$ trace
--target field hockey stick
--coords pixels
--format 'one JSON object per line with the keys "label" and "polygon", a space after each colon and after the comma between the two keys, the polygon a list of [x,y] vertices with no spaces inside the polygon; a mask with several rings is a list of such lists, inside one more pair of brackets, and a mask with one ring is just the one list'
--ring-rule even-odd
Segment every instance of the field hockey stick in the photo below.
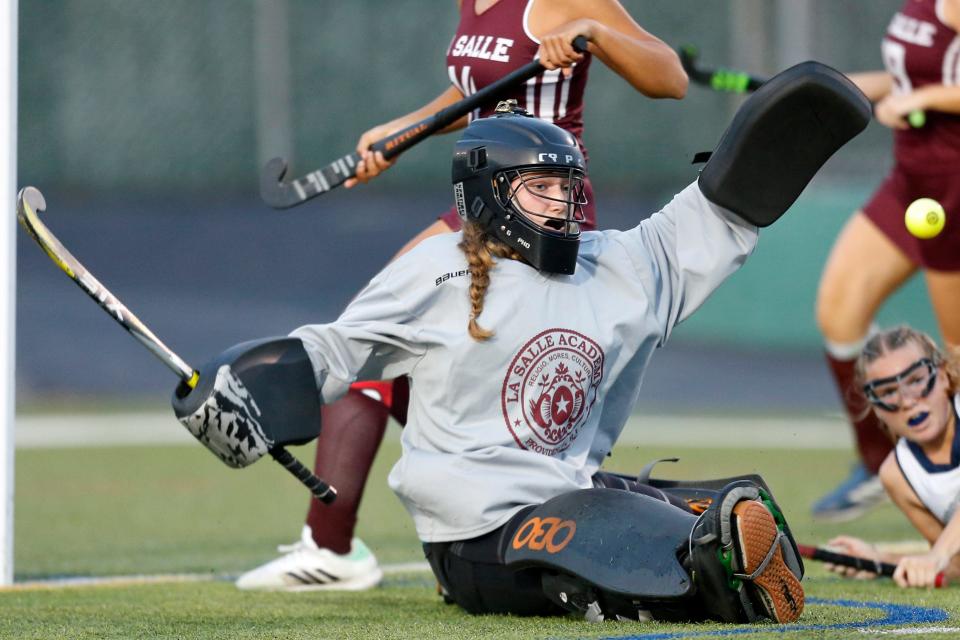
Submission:
{"label": "field hockey stick", "polygon": [[[199,383],[199,372],[190,366],[167,346],[114,295],[95,278],[60,242],[39,219],[38,212],[46,211],[46,202],[41,192],[33,187],[25,187],[19,192],[17,202],[17,217],[22,226],[61,270],[65,273],[120,325],[176,374],[187,385],[192,389]],[[336,497],[336,490],[312,473],[280,445],[269,450],[270,455],[306,486],[314,496],[328,504]]]}
{"label": "field hockey stick", "polygon": [[[746,72],[720,68],[713,69],[702,67],[698,64],[699,53],[696,47],[692,45],[681,45],[677,50],[682,65],[691,81],[695,84],[713,89],[713,91],[741,94],[753,92],[765,83],[767,79],[752,75]],[[914,110],[908,114],[907,121],[914,128],[919,128],[925,125],[925,112],[921,110]]]}
{"label": "field hockey stick", "polygon": [[[814,546],[797,544],[798,549],[802,557],[815,560],[874,573],[881,576],[892,577],[896,569],[896,564],[871,560]],[[946,586],[946,575],[941,571],[935,578],[935,587],[940,588]]]}
{"label": "field hockey stick", "polygon": [[[475,93],[402,130],[372,144],[369,150],[382,152],[385,159],[393,158],[456,121],[473,110],[502,97],[508,90],[546,70],[538,60],[534,60]],[[289,166],[283,158],[272,158],[263,168],[260,178],[261,197],[266,204],[276,209],[287,209],[321,195],[339,186],[356,175],[356,166],[362,157],[355,151],[299,178],[284,181]],[[578,35],[571,44],[577,52],[584,53],[587,49],[587,39]]]}
{"label": "field hockey stick", "polygon": [[678,48],[678,54],[682,65],[691,81],[695,84],[709,87],[716,91],[742,94],[754,91],[766,82],[766,78],[760,78],[749,74],[745,72],[729,70],[721,68],[711,69],[700,67],[697,61],[699,53],[696,47],[692,45],[683,45]]}

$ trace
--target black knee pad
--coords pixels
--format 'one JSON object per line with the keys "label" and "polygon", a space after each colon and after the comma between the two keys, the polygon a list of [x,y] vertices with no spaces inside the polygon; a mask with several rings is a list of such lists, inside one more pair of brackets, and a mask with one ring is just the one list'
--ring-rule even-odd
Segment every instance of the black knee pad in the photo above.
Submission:
{"label": "black knee pad", "polygon": [[700,175],[699,186],[704,195],[712,202],[761,227],[771,225],[790,207],[823,164],[841,147],[865,128],[871,117],[870,102],[845,76],[825,65],[814,62],[805,62],[786,70],[770,79],[741,106]]}

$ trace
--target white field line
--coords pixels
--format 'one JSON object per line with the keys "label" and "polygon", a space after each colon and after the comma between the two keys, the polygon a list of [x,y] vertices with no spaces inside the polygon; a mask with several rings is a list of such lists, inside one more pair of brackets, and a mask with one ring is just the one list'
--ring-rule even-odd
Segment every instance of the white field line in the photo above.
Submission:
{"label": "white field line", "polygon": [[637,413],[631,417],[618,440],[618,444],[654,446],[658,445],[709,448],[796,449],[852,449],[851,429],[841,417],[822,416],[756,417],[677,415],[646,415]]}
{"label": "white field line", "polygon": [[[649,415],[638,413],[631,417],[618,441],[619,445],[773,449],[851,449],[851,430],[840,417],[762,417]],[[17,449],[160,445],[195,445],[196,441],[176,420],[171,413],[153,413],[70,414],[39,414],[17,415],[15,441]],[[387,429],[388,438],[398,439],[400,430],[394,426]]]}
{"label": "white field line", "polygon": [[954,635],[960,632],[960,627],[928,626],[930,627],[904,627],[888,629],[874,629],[864,628],[858,629],[859,633],[874,635],[917,635],[940,634],[949,634]]}
{"label": "white field line", "polygon": [[[9,586],[0,587],[0,592],[9,591],[26,591],[89,587],[124,587],[140,585],[205,582],[233,582],[237,576],[232,574],[214,573],[181,573],[175,574],[128,575],[102,576],[76,576],[34,580],[15,583]],[[409,573],[430,572],[430,566],[426,561],[381,565],[382,572],[386,575]]]}
{"label": "white field line", "polygon": [[196,444],[196,440],[174,417],[172,413],[57,414],[42,414],[16,415],[15,444],[18,449],[37,448],[60,448],[152,445],[160,444],[183,445]]}

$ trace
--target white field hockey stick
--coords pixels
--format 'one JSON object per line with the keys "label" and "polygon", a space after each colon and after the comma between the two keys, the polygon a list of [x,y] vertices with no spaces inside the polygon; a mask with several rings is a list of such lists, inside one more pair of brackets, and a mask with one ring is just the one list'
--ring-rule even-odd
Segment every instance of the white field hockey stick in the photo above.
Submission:
{"label": "white field hockey stick", "polygon": [[[65,273],[119,324],[159,359],[193,390],[199,382],[199,373],[170,349],[122,303],[105,287],[66,249],[40,220],[37,213],[46,209],[45,199],[40,191],[33,187],[25,187],[19,192],[17,202],[17,214],[19,222],[51,259]],[[326,503],[332,502],[337,492],[325,482],[316,476],[282,446],[277,446],[269,450],[270,455],[306,486],[314,496]]]}

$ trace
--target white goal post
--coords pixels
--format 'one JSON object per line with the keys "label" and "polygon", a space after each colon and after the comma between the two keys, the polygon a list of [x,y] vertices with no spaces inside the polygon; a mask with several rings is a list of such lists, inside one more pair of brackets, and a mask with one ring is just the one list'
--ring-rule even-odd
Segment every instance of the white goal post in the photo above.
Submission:
{"label": "white goal post", "polygon": [[13,502],[14,495],[15,355],[16,217],[14,213],[17,187],[17,60],[18,0],[0,0],[0,117],[0,202],[4,203],[0,225],[0,270],[4,280],[0,285],[0,369],[0,445],[2,452],[0,459],[0,585],[10,585],[13,581]]}

